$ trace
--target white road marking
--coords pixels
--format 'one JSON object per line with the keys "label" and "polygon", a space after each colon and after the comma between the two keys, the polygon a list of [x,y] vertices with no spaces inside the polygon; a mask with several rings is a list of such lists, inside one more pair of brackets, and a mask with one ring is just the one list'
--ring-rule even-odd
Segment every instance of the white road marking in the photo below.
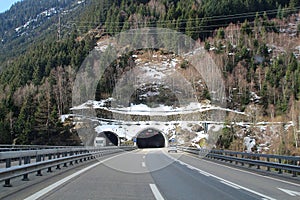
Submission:
{"label": "white road marking", "polygon": [[210,174],[199,169],[198,168],[198,172],[202,174],[203,175],[207,176],[208,178],[210,175]]}
{"label": "white road marking", "polygon": [[291,196],[300,196],[300,192],[298,192],[290,190],[279,188],[278,189],[286,193]]}
{"label": "white road marking", "polygon": [[[265,178],[272,180],[278,181],[284,183],[296,186],[299,186],[300,188],[300,184],[295,183],[282,180],[271,177],[269,177],[258,174],[244,170],[239,169],[232,167],[224,165],[219,164],[211,161],[201,159],[201,161],[217,165],[219,166],[228,168],[233,170],[238,171],[245,173],[246,173],[257,176]],[[199,160],[199,158],[192,156],[188,154],[184,154],[184,155],[192,158],[195,159]]]}
{"label": "white road marking", "polygon": [[36,200],[40,198],[46,194],[50,192],[56,188],[60,186],[73,178],[101,164],[107,161],[117,157],[122,156],[125,154],[128,154],[132,152],[128,152],[126,153],[125,153],[111,157],[96,163],[70,175],[63,179],[47,187],[32,195],[24,199],[25,200]]}
{"label": "white road marking", "polygon": [[142,167],[146,167],[146,166],[145,162],[142,162]]}
{"label": "white road marking", "polygon": [[188,167],[187,165],[188,168],[194,170],[199,170],[197,168],[189,165]]}
{"label": "white road marking", "polygon": [[180,164],[181,164],[189,168],[190,169],[198,171],[199,173],[208,177],[211,176],[210,174],[193,166],[185,164],[185,163],[180,162]]}
{"label": "white road marking", "polygon": [[237,189],[241,189],[239,187],[230,183],[226,181],[221,181],[221,183],[225,184],[231,187]]}
{"label": "white road marking", "polygon": [[152,191],[154,195],[156,200],[164,200],[164,199],[158,189],[155,184],[149,184]]}
{"label": "white road marking", "polygon": [[205,172],[207,176],[208,175],[217,179],[223,183],[224,182],[226,182],[226,185],[230,184],[232,186],[239,187],[237,188],[242,189],[254,194],[255,194],[264,198],[268,200],[277,200],[273,198],[263,194],[250,189],[239,185],[232,182],[226,180],[222,178],[209,173],[201,170],[181,161],[178,160],[165,153],[164,153],[166,156],[175,161],[176,161],[181,164],[185,165],[191,169],[191,168],[196,169],[200,172],[198,173]]}
{"label": "white road marking", "polygon": [[143,156],[143,159],[145,159],[145,156]]}

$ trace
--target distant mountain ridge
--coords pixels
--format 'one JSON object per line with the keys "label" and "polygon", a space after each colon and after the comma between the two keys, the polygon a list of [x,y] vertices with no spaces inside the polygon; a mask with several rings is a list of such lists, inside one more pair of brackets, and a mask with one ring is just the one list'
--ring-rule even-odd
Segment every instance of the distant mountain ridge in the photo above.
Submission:
{"label": "distant mountain ridge", "polygon": [[38,1],[34,0],[24,0],[14,4],[9,10],[5,12],[0,14],[0,63],[8,58],[23,52],[32,42],[36,42],[37,39],[42,39],[48,36],[41,37],[41,35],[47,35],[45,34],[50,33],[55,36],[58,29],[59,23],[59,15],[67,15],[71,11],[80,7],[85,1],[71,0],[42,0]]}

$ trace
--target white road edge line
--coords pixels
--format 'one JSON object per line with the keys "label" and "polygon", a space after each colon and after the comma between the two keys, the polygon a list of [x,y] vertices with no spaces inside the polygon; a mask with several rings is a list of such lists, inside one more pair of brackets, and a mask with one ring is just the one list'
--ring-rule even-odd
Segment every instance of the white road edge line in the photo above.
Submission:
{"label": "white road edge line", "polygon": [[203,175],[207,176],[208,178],[210,175],[210,174],[199,169],[198,168],[198,172],[202,174]]}
{"label": "white road edge line", "polygon": [[164,199],[158,189],[155,184],[149,184],[152,191],[154,195],[156,200],[164,200]]}
{"label": "white road edge line", "polygon": [[[251,172],[245,170],[239,169],[232,167],[224,165],[219,164],[211,161],[201,159],[203,160],[200,160],[208,163],[211,163],[216,165],[224,167],[235,170],[236,171],[238,171],[246,173],[257,176],[265,178],[272,180],[278,181],[284,183],[296,186],[299,186],[300,188],[300,184],[295,183],[282,180],[276,178],[270,177],[265,176]],[[195,157],[188,154],[183,154],[194,159],[200,159],[197,157]]]}
{"label": "white road edge line", "polygon": [[236,189],[240,189],[238,186],[234,185],[231,184],[225,181],[220,181],[220,182],[229,186]]}
{"label": "white road edge line", "polygon": [[239,185],[232,182],[226,180],[222,178],[209,173],[199,169],[188,164],[182,161],[177,160],[177,159],[172,157],[164,152],[163,152],[166,156],[175,161],[176,161],[181,164],[188,166],[190,168],[197,169],[201,174],[201,172],[205,172],[207,174],[205,175],[210,175],[210,176],[215,178],[222,182],[226,182],[226,185],[230,184],[232,186],[239,187],[239,188],[247,191],[251,193],[255,194],[264,198],[268,200],[277,200],[273,198],[263,194],[250,189]]}
{"label": "white road edge line", "polygon": [[[25,200],[36,200],[40,198],[53,190],[58,187],[75,177],[97,166],[98,165],[103,163],[107,161],[122,155],[125,153],[118,155],[106,159],[98,162],[79,171],[74,173],[59,181],[47,187],[24,199]],[[132,152],[127,152],[126,154],[130,153]]]}

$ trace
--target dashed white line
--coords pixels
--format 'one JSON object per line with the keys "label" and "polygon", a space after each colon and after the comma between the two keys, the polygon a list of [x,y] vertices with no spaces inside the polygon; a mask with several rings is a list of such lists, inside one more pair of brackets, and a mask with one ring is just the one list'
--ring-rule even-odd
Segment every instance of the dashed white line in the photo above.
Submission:
{"label": "dashed white line", "polygon": [[146,166],[145,162],[142,162],[142,167],[146,167]]}
{"label": "dashed white line", "polygon": [[149,184],[152,191],[154,195],[156,200],[164,200],[164,199],[158,189],[156,185],[154,184]]}

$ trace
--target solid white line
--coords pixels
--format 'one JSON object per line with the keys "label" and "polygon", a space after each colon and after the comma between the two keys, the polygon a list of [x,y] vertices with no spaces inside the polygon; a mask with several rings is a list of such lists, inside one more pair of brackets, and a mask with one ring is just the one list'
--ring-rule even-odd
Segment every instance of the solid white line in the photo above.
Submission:
{"label": "solid white line", "polygon": [[190,168],[197,169],[201,174],[201,172],[205,172],[206,174],[219,180],[223,183],[224,182],[226,182],[226,185],[230,184],[231,186],[235,185],[233,186],[238,187],[241,189],[245,190],[249,192],[265,198],[265,199],[272,200],[277,200],[273,198],[268,196],[255,191],[245,187],[239,185],[232,182],[226,180],[222,178],[209,173],[201,170],[190,165],[182,161],[180,161],[176,159],[165,153],[164,153],[166,156],[175,161],[176,161],[181,164],[185,165]]}
{"label": "solid white line", "polygon": [[232,184],[225,181],[221,181],[221,183],[225,184],[231,187],[236,189],[240,189],[238,186],[234,185],[232,185]]}
{"label": "solid white line", "polygon": [[154,195],[156,200],[164,200],[164,199],[158,189],[155,184],[149,184],[152,191]]}
{"label": "solid white line", "polygon": [[291,196],[300,196],[300,192],[289,190],[288,189],[276,188],[287,194]]}
{"label": "solid white line", "polygon": [[[103,163],[107,161],[122,155],[125,155],[123,154],[119,155],[117,155],[106,159],[94,164],[83,169],[70,175],[67,177],[47,187],[32,195],[24,199],[25,200],[36,200],[40,198],[51,191],[65,183],[75,177],[97,166],[98,165]],[[127,154],[131,152],[128,152],[124,154]]]}
{"label": "solid white line", "polygon": [[146,167],[146,166],[145,162],[142,162],[142,167]]}
{"label": "solid white line", "polygon": [[[257,176],[268,179],[277,181],[288,184],[300,187],[300,184],[295,183],[286,181],[271,177],[265,176],[251,172],[244,170],[239,169],[232,167],[224,165],[219,164],[211,161],[201,159],[201,161],[208,162],[206,163],[214,164],[219,166],[228,168],[236,171],[240,171],[241,172],[246,173]],[[188,154],[184,154],[184,155],[192,158],[195,159],[199,160],[199,158],[192,156]]]}
{"label": "solid white line", "polygon": [[198,170],[199,173],[208,177],[210,176],[210,174],[199,169]]}
{"label": "solid white line", "polygon": [[277,200],[273,198],[263,194],[250,189],[234,183],[230,181],[228,181],[224,179],[214,175],[210,175],[213,177],[221,181],[222,183],[222,181],[240,188],[241,189],[245,190],[249,192],[265,198],[265,199],[272,200]]}

